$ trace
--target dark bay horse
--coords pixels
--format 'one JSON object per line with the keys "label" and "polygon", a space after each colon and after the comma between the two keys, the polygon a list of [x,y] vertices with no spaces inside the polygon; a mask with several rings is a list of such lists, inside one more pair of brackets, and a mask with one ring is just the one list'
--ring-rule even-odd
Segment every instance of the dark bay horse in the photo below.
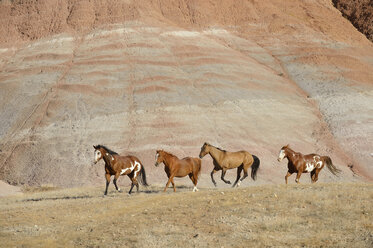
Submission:
{"label": "dark bay horse", "polygon": [[317,154],[312,154],[304,155],[298,152],[293,151],[288,145],[282,147],[279,153],[278,160],[280,163],[284,158],[288,158],[288,171],[285,178],[286,185],[288,182],[288,177],[294,173],[298,173],[294,182],[299,183],[299,180],[302,173],[306,173],[310,172],[311,179],[314,184],[318,179],[318,175],[322,168],[326,165],[329,170],[332,174],[336,175],[342,171],[338,169],[333,165],[331,158],[327,156],[321,156]]}
{"label": "dark bay horse", "polygon": [[[237,168],[237,177],[232,187],[239,186],[242,181],[248,176],[248,168],[251,167],[251,176],[253,180],[256,180],[256,175],[260,165],[260,159],[246,151],[228,152],[219,148],[213,146],[205,142],[201,149],[199,156],[202,159],[206,154],[210,154],[213,160],[214,168],[211,173],[211,178],[214,185],[217,186],[213,176],[214,173],[222,169],[221,180],[228,184],[231,184],[231,182],[224,179],[227,170]],[[244,171],[244,175],[240,180],[242,169]]]}
{"label": "dark bay horse", "polygon": [[94,161],[95,165],[99,160],[103,159],[105,162],[105,167],[106,187],[104,195],[107,195],[108,186],[110,182],[111,176],[114,175],[113,183],[114,183],[116,190],[120,191],[116,183],[119,176],[123,175],[127,175],[132,181],[130,190],[129,190],[128,194],[131,194],[133,188],[136,184],[137,190],[138,193],[139,189],[139,185],[138,181],[144,185],[148,186],[146,179],[146,175],[144,167],[138,158],[134,156],[120,156],[115,152],[102,145],[96,145],[98,146],[93,146],[95,150],[94,154],[95,156]]}
{"label": "dark bay horse", "polygon": [[188,175],[194,185],[193,192],[198,191],[197,186],[198,178],[201,168],[201,160],[198,158],[186,157],[182,159],[178,159],[176,156],[162,150],[156,150],[156,159],[155,166],[157,166],[162,162],[165,166],[164,170],[169,178],[163,192],[167,192],[166,191],[170,183],[172,183],[173,187],[175,193],[176,191],[175,185],[173,179],[175,177],[184,177]]}

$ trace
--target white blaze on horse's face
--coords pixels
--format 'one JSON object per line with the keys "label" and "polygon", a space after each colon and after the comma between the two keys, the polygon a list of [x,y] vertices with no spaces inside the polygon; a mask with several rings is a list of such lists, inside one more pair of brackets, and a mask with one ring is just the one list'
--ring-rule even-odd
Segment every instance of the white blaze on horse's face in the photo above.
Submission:
{"label": "white blaze on horse's face", "polygon": [[95,156],[94,163],[97,163],[102,157],[102,152],[101,154],[100,150],[95,150]]}
{"label": "white blaze on horse's face", "polygon": [[155,159],[156,163],[155,161],[155,166],[158,166],[159,164],[159,160],[158,162],[159,157],[159,153],[157,152],[156,151]]}
{"label": "white blaze on horse's face", "polygon": [[280,162],[284,159],[286,154],[285,155],[285,150],[281,149],[279,153],[278,160]]}

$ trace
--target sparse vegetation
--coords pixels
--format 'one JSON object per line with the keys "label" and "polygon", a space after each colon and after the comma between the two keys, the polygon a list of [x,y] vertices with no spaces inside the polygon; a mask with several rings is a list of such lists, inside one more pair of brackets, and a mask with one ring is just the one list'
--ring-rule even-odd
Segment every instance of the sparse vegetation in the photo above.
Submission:
{"label": "sparse vegetation", "polygon": [[22,192],[27,193],[40,192],[47,191],[51,191],[56,190],[59,188],[55,186],[50,184],[42,184],[44,185],[36,186],[31,186],[25,185],[27,186],[22,187]]}
{"label": "sparse vegetation", "polygon": [[321,184],[283,185],[272,185],[233,189],[202,189],[197,193],[190,192],[190,188],[181,187],[177,190],[181,193],[160,193],[161,187],[149,187],[146,192],[128,196],[124,193],[117,193],[112,189],[107,197],[103,197],[102,188],[81,188],[27,193],[22,196],[2,198],[0,205],[0,242],[3,247],[22,246],[45,246],[122,247],[194,247],[267,247],[373,247],[373,184],[342,183]]}

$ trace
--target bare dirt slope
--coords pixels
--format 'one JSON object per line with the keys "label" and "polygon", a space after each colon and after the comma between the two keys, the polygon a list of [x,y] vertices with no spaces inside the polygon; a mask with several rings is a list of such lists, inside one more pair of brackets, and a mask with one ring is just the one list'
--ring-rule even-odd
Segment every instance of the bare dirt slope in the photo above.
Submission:
{"label": "bare dirt slope", "polygon": [[[262,162],[257,183],[282,183],[286,172],[285,163],[279,164],[275,159],[281,146],[290,143],[295,150],[305,153],[315,152],[331,156],[334,162],[344,172],[339,179],[324,170],[319,181],[347,181],[372,178],[373,100],[373,48],[371,43],[351,25],[329,1],[227,1],[107,1],[0,1],[1,20],[0,75],[0,178],[12,184],[37,184],[48,183],[63,186],[103,183],[103,165],[92,166],[93,144],[103,144],[122,154],[131,153],[141,158],[147,168],[151,183],[163,183],[166,178],[162,169],[153,169],[155,150],[162,148],[180,157],[189,155],[198,156],[201,145],[206,141],[227,150],[246,150],[258,156]],[[203,161],[202,185],[211,186],[208,173],[212,168],[212,160],[206,157]],[[231,172],[226,176],[233,177],[235,173]],[[246,179],[246,185],[254,183]]]}
{"label": "bare dirt slope", "polygon": [[5,247],[158,247],[319,247],[373,247],[373,210],[372,206],[373,188],[372,184],[341,183],[320,183],[312,185],[277,185],[255,186],[242,189],[215,190],[203,189],[197,193],[185,192],[186,188],[178,188],[179,193],[158,193],[161,188],[153,187],[129,197],[122,193],[109,192],[109,197],[102,198],[102,188],[80,188],[34,193],[27,193],[23,196],[3,198],[0,202],[0,243]]}

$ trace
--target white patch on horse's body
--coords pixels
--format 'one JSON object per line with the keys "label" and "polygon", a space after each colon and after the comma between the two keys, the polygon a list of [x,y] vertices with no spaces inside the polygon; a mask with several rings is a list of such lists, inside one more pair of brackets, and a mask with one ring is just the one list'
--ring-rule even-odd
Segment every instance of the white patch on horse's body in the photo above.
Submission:
{"label": "white patch on horse's body", "polygon": [[134,175],[135,179],[137,175],[140,171],[141,169],[141,164],[137,161],[135,161],[135,168],[137,165],[137,170],[135,171]]}
{"label": "white patch on horse's body", "polygon": [[137,161],[135,161],[134,165],[131,161],[131,167],[126,168],[121,170],[120,176],[121,175],[122,175],[128,171],[129,169],[130,173],[134,170],[136,166],[138,166],[137,170],[136,170],[134,175],[136,179],[137,174],[141,169],[141,164]]}
{"label": "white patch on horse's body", "polygon": [[114,157],[112,155],[112,159],[114,162]]}
{"label": "white patch on horse's body", "polygon": [[318,168],[321,168],[323,164],[322,159],[321,161],[320,156],[314,156],[313,158],[316,164],[317,169]]}
{"label": "white patch on horse's body", "polygon": [[306,171],[309,172],[313,171],[315,167],[314,163],[308,162],[306,164]]}
{"label": "white patch on horse's body", "polygon": [[120,175],[122,175],[127,171],[131,169],[129,168],[124,168],[126,169],[122,169]]}
{"label": "white patch on horse's body", "polygon": [[199,191],[197,187],[195,186],[194,185],[193,192]]}
{"label": "white patch on horse's body", "polygon": [[108,154],[110,153],[106,153],[106,156],[110,155]]}

